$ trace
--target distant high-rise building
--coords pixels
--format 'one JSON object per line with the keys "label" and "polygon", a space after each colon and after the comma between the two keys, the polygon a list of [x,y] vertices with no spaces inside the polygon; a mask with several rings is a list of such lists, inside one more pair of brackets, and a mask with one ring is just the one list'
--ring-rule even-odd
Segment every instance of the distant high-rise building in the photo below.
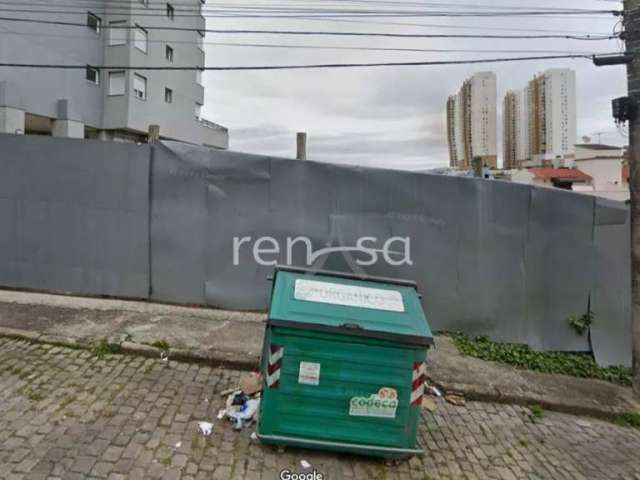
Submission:
{"label": "distant high-rise building", "polygon": [[517,155],[516,148],[516,112],[516,91],[508,91],[503,100],[503,169],[512,169],[516,167],[516,159]]}
{"label": "distant high-rise building", "polygon": [[456,167],[458,164],[458,160],[455,135],[456,131],[455,113],[457,106],[457,99],[456,95],[450,95],[447,100],[447,134],[449,153],[449,167]]}
{"label": "distant high-rise building", "polygon": [[503,103],[503,169],[509,169],[518,168],[522,162],[528,160],[529,156],[528,105],[527,94],[526,90],[511,90],[506,93]]}
{"label": "distant high-rise building", "polygon": [[496,113],[496,78],[494,72],[482,72],[475,74],[464,82],[458,94],[447,98],[447,124],[450,159],[450,165],[462,168],[470,168],[473,157],[480,157],[485,166],[496,167],[497,162],[496,145],[497,128]]}
{"label": "distant high-rise building", "polygon": [[532,79],[529,83],[528,88],[529,148],[529,157],[535,164],[547,160],[573,159],[575,153],[576,133],[576,82],[575,71],[568,69],[550,69]]}
{"label": "distant high-rise building", "polygon": [[534,77],[523,90],[509,91],[505,96],[503,106],[504,123],[503,127],[504,137],[504,168],[519,168],[525,161],[530,165],[539,165],[545,162],[552,162],[557,166],[565,166],[572,162],[575,154],[574,147],[576,140],[576,105],[575,72],[569,69],[551,69]]}

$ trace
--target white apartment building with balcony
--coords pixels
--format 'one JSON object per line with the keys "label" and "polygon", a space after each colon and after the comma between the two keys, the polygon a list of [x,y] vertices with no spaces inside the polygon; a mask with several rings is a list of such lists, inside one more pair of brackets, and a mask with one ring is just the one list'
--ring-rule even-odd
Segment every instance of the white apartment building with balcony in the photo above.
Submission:
{"label": "white apartment building with balcony", "polygon": [[[200,13],[205,0],[180,0],[175,2],[155,0],[94,0],[76,4],[50,2],[46,4],[29,4],[30,13],[4,12],[2,16],[71,23],[82,23],[82,27],[36,23],[0,21],[0,61],[11,63],[86,65],[83,70],[0,68],[0,133],[19,133],[123,141],[140,141],[145,139],[150,125],[159,125],[161,138],[228,149],[228,129],[202,118],[204,92],[201,70],[167,71],[144,70],[148,66],[205,66],[204,41],[205,18]],[[103,70],[94,68],[101,65],[123,67]],[[161,26],[184,30],[161,30]]]}

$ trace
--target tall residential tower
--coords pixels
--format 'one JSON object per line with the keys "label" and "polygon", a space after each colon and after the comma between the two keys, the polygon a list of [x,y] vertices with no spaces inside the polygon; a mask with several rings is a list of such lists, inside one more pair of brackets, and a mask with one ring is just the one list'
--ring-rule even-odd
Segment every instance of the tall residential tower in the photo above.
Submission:
{"label": "tall residential tower", "polygon": [[470,168],[473,157],[480,157],[484,166],[495,167],[497,163],[496,144],[497,121],[496,116],[496,75],[492,72],[481,72],[475,74],[464,82],[458,94],[450,97],[447,102],[447,121],[450,158],[450,165],[462,168]]}
{"label": "tall residential tower", "polygon": [[504,168],[516,168],[551,163],[555,166],[570,166],[575,156],[576,130],[576,81],[575,72],[569,69],[551,69],[534,77],[523,90],[508,91],[504,99]]}
{"label": "tall residential tower", "polygon": [[514,90],[508,91],[504,98],[503,105],[503,169],[513,169],[517,168],[525,161],[529,158],[529,151],[528,108],[527,94],[526,90]]}

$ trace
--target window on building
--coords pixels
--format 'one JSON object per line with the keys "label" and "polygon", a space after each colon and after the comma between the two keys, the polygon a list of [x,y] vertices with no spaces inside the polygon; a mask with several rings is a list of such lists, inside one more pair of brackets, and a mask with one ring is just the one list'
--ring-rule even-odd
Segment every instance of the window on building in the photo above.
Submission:
{"label": "window on building", "polygon": [[109,21],[109,46],[113,46],[126,44],[127,38],[127,33],[126,26],[126,20],[120,20],[116,21]]}
{"label": "window on building", "polygon": [[87,64],[86,71],[86,80],[97,85],[99,85],[100,81],[100,71],[97,69],[88,65]]}
{"label": "window on building", "polygon": [[133,78],[133,82],[134,96],[141,100],[147,100],[147,79],[139,74],[134,74]]}
{"label": "window on building", "polygon": [[108,94],[112,96],[115,95],[125,95],[125,71],[110,71],[108,79]]}
{"label": "window on building", "polygon": [[90,12],[87,12],[87,27],[92,30],[96,33],[100,33],[101,29],[102,22],[101,18],[94,14]]}
{"label": "window on building", "polygon": [[171,89],[167,88],[165,88],[165,95],[164,95],[166,104],[167,103],[172,103],[173,96],[173,92]]}
{"label": "window on building", "polygon": [[134,46],[138,49],[146,54],[148,49],[148,31],[138,25],[137,24],[134,33]]}
{"label": "window on building", "polygon": [[174,61],[174,51],[172,47],[168,45],[166,45],[166,49],[165,56],[167,61],[172,62]]}
{"label": "window on building", "polygon": [[203,85],[203,71],[201,70],[196,70],[196,78],[197,84],[202,85]]}
{"label": "window on building", "polygon": [[196,102],[195,107],[195,117],[199,119],[201,118],[202,114],[202,104]]}
{"label": "window on building", "polygon": [[175,14],[175,10],[173,6],[169,3],[167,3],[166,8],[166,12],[167,16],[170,20],[174,20]]}

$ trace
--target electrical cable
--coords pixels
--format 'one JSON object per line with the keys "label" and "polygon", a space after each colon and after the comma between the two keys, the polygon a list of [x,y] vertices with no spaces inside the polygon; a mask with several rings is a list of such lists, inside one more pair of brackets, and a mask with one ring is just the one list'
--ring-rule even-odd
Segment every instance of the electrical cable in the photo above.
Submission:
{"label": "electrical cable", "polygon": [[[310,45],[288,44],[258,43],[232,42],[199,42],[187,40],[153,39],[148,39],[147,43],[160,43],[198,45],[203,45],[235,47],[260,48],[318,50],[329,50],[397,52],[446,53],[510,53],[555,54],[602,55],[612,55],[618,52],[603,52],[536,49],[463,49],[411,48],[340,46],[330,45]],[[87,40],[85,36],[17,32],[4,30],[0,31],[0,35],[10,35],[34,37],[73,38]],[[132,39],[124,39],[125,44],[132,44],[136,42]],[[92,41],[103,41],[98,36]]]}
{"label": "electrical cable", "polygon": [[79,65],[47,64],[0,63],[0,67],[39,69],[84,70],[88,67],[99,70],[175,71],[189,71],[193,70],[208,71],[241,71],[264,70],[293,70],[316,69],[351,68],[368,67],[429,66],[498,63],[566,59],[593,59],[593,55],[550,55],[544,56],[510,57],[461,60],[426,61],[410,62],[383,62],[361,63],[339,63],[292,65],[260,65],[238,66],[131,66]]}
{"label": "electrical cable", "polygon": [[[220,9],[210,8],[200,10],[192,14],[182,14],[172,8],[170,18],[181,17],[218,17],[249,18],[294,18],[301,15],[311,16],[315,18],[334,17],[395,17],[399,16],[420,17],[424,16],[435,17],[447,16],[452,17],[484,17],[570,15],[578,14],[583,15],[591,15],[610,14],[619,15],[619,11],[605,10],[569,9],[504,10],[484,11],[480,10],[470,11],[405,10],[341,9],[334,9],[299,7],[294,8],[286,7],[251,7],[237,6]],[[168,15],[168,10],[164,9],[164,13],[136,13],[141,10],[145,12],[152,10],[151,6],[146,8],[131,6],[127,8],[121,7],[120,12],[106,5],[97,8],[115,14],[130,14],[134,13],[140,16],[154,16],[163,17]],[[50,10],[56,8],[56,4],[43,5],[47,10],[37,9],[11,8],[12,9],[2,8],[0,10],[16,13],[37,13],[62,14],[85,13],[84,11],[62,10]],[[74,8],[78,7],[57,4],[59,9],[63,7]]]}
{"label": "electrical cable", "polygon": [[[493,35],[467,34],[405,34],[395,33],[361,32],[317,31],[276,30],[220,29],[201,29],[184,27],[119,25],[109,27],[115,29],[133,29],[142,28],[146,30],[181,31],[204,33],[231,34],[258,34],[281,35],[328,36],[350,36],[373,37],[402,38],[479,38],[502,39],[550,39],[593,40],[609,40],[617,37],[611,35],[600,37],[587,35],[583,36],[571,35],[503,35],[497,34]],[[5,17],[3,16],[0,20],[19,23],[28,23],[78,27],[87,28],[86,23],[46,20]]]}

